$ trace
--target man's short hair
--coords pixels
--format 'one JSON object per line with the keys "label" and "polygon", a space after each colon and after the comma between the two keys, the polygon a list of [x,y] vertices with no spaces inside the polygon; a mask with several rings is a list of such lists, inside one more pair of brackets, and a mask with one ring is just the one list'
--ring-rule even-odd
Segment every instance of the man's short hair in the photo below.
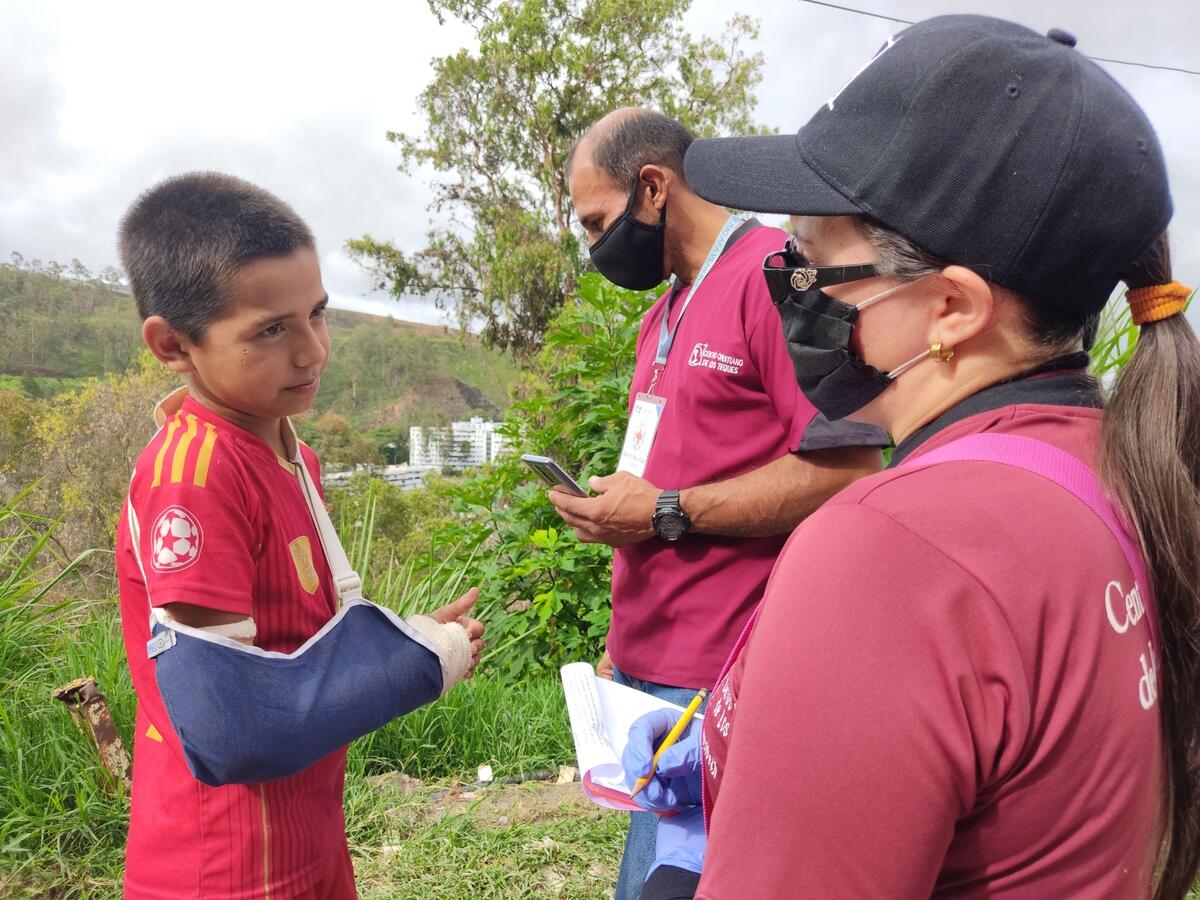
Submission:
{"label": "man's short hair", "polygon": [[228,309],[228,284],[239,268],[258,259],[288,255],[298,249],[315,247],[311,230],[289,205],[267,191],[241,179],[215,172],[199,172],[170,177],[144,192],[127,211],[118,230],[121,259],[142,319],[158,314],[193,343],[201,341],[208,327]]}
{"label": "man's short hair", "polygon": [[636,186],[642,167],[649,164],[668,168],[682,176],[684,172],[684,156],[694,137],[682,123],[658,112],[650,110],[639,110],[614,124],[594,140],[592,158],[597,168],[609,178],[614,185],[630,193]]}

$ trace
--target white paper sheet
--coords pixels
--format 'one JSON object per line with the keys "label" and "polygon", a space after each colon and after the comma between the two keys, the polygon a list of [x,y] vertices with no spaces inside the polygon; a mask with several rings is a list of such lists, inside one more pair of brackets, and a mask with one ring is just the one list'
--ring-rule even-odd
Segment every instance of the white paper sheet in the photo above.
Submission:
{"label": "white paper sheet", "polygon": [[[586,663],[573,663],[562,667],[561,675],[577,758],[586,793],[593,802],[618,809],[637,808],[627,797],[628,789],[620,759],[628,740],[628,731],[633,722],[646,713],[659,709],[668,709],[681,716],[684,708],[645,693],[596,676],[593,667]],[[626,799],[601,796],[589,789],[589,782],[625,795]]]}

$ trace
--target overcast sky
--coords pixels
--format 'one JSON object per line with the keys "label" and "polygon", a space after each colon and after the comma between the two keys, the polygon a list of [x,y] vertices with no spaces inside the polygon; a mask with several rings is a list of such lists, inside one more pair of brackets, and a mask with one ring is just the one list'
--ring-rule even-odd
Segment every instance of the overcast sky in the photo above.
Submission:
{"label": "overcast sky", "polygon": [[[415,98],[430,79],[430,59],[467,45],[470,34],[454,21],[440,27],[421,0],[305,4],[215,0],[201,4],[0,1],[0,260],[13,251],[41,260],[78,258],[94,270],[117,263],[114,234],[119,216],[141,189],[168,175],[194,169],[224,170],[261,184],[292,203],[315,229],[328,289],[337,305],[429,322],[444,321],[444,314],[418,299],[396,303],[370,290],[370,280],[342,250],[345,239],[367,233],[417,250],[427,229],[430,173],[400,174],[386,130],[420,130]],[[1057,26],[1077,34],[1082,53],[1200,69],[1200,3],[1195,0],[964,0],[844,0],[846,5],[913,20],[950,12],[977,12],[1008,17],[1041,31]],[[791,0],[745,0],[735,6],[761,20],[765,65],[756,119],[786,132],[797,129],[900,25]],[[1177,277],[1193,285],[1200,281],[1200,76],[1104,64],[1147,110],[1165,149],[1177,209],[1172,229]],[[732,7],[726,0],[697,0],[685,22],[691,31],[718,34]]]}

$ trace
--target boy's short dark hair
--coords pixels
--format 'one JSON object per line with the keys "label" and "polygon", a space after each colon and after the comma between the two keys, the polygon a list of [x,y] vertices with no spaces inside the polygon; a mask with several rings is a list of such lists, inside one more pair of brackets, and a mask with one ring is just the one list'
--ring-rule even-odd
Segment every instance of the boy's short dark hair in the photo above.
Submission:
{"label": "boy's short dark hair", "polygon": [[135,201],[121,221],[118,240],[121,259],[142,319],[158,314],[191,341],[200,342],[210,324],[224,313],[228,305],[228,283],[240,267],[260,258],[285,256],[298,249],[315,247],[311,230],[289,205],[267,191],[239,178],[214,172],[197,172],[171,177],[150,188]]}

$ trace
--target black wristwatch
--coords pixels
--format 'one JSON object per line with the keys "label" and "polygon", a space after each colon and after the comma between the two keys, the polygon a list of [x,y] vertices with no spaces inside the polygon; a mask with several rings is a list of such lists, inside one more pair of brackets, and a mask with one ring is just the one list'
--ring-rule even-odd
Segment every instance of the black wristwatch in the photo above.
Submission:
{"label": "black wristwatch", "polygon": [[657,499],[655,511],[652,518],[652,526],[655,533],[662,539],[668,542],[675,542],[681,539],[691,527],[691,521],[680,505],[680,492],[676,490],[663,490]]}

